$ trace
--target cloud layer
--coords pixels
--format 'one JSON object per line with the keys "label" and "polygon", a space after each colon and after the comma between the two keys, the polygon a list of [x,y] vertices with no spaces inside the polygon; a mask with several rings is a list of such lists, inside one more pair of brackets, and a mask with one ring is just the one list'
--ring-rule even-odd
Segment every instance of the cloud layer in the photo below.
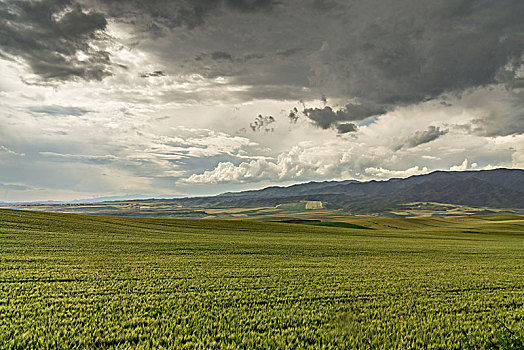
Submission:
{"label": "cloud layer", "polygon": [[48,81],[80,78],[88,80],[100,80],[111,74],[110,67],[110,53],[103,49],[94,45],[97,41],[102,41],[107,24],[106,16],[99,12],[84,9],[80,4],[67,0],[55,0],[51,1],[0,1],[0,55],[12,59],[22,58],[31,68],[33,72]]}
{"label": "cloud layer", "polygon": [[473,0],[357,0],[353,1],[245,0],[129,0],[0,0],[0,185],[4,199],[71,198],[139,193],[150,194],[202,194],[267,185],[326,179],[380,179],[421,173],[438,169],[479,169],[499,166],[520,167],[524,165],[524,2],[520,0],[481,1]]}

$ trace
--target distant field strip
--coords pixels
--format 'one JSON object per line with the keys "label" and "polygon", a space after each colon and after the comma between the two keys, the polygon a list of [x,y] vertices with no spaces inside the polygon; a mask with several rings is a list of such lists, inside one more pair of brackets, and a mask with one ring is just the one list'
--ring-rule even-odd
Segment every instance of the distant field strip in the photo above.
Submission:
{"label": "distant field strip", "polygon": [[204,220],[127,218],[0,210],[0,348],[26,349],[35,348],[287,348],[410,349],[521,348],[524,331],[524,224],[522,216],[503,215],[478,217],[390,219],[372,217],[340,218],[334,222],[316,221],[307,224],[208,219]]}
{"label": "distant field strip", "polygon": [[305,207],[305,209],[322,209],[323,207],[323,203],[320,201],[307,201]]}

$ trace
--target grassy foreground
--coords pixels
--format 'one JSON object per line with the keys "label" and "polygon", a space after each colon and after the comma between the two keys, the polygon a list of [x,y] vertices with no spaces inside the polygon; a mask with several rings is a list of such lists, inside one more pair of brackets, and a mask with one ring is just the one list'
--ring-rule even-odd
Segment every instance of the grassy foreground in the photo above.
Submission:
{"label": "grassy foreground", "polygon": [[161,348],[367,348],[390,349],[427,348],[520,348],[524,333],[524,216],[395,219],[361,218],[347,221],[370,229],[360,229],[338,224],[333,227],[248,221],[122,218],[0,210],[0,348]]}

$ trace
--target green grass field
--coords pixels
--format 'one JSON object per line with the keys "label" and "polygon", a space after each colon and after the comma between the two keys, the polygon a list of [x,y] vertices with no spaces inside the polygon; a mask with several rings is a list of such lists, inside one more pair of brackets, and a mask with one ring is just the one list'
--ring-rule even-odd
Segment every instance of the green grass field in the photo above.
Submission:
{"label": "green grass field", "polygon": [[125,218],[0,210],[0,348],[234,348],[278,348],[473,349],[522,348],[524,331],[524,216],[513,216],[397,219],[359,218],[345,220],[349,225],[322,226],[235,220],[196,220]]}

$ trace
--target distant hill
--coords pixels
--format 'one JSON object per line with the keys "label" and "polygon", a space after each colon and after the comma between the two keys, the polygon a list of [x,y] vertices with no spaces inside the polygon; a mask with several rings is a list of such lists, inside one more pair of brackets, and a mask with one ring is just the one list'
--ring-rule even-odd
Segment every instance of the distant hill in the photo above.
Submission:
{"label": "distant hill", "polygon": [[284,215],[310,215],[328,216],[361,214],[386,216],[471,215],[502,213],[524,213],[524,169],[495,169],[491,170],[453,172],[447,171],[436,171],[429,174],[379,181],[360,182],[355,180],[339,181],[312,182],[283,187],[274,186],[258,190],[224,193],[216,196],[160,199],[147,199],[108,201],[103,203],[31,204],[21,204],[14,207],[38,210],[81,213],[103,215],[164,217],[234,217]]}
{"label": "distant hill", "polygon": [[395,178],[385,181],[375,181],[361,182],[353,180],[345,181],[312,182],[284,187],[269,187],[264,189],[222,194],[217,196],[185,198],[174,200],[186,207],[208,208],[213,207],[219,208],[236,207],[256,207],[289,203],[303,200],[324,202],[327,207],[347,210],[357,213],[371,213],[380,212],[400,203],[413,202],[435,202],[484,207],[503,208],[524,208],[524,170],[518,169],[495,169],[489,170],[454,172],[448,171],[436,171],[429,174],[412,176],[407,178]]}

